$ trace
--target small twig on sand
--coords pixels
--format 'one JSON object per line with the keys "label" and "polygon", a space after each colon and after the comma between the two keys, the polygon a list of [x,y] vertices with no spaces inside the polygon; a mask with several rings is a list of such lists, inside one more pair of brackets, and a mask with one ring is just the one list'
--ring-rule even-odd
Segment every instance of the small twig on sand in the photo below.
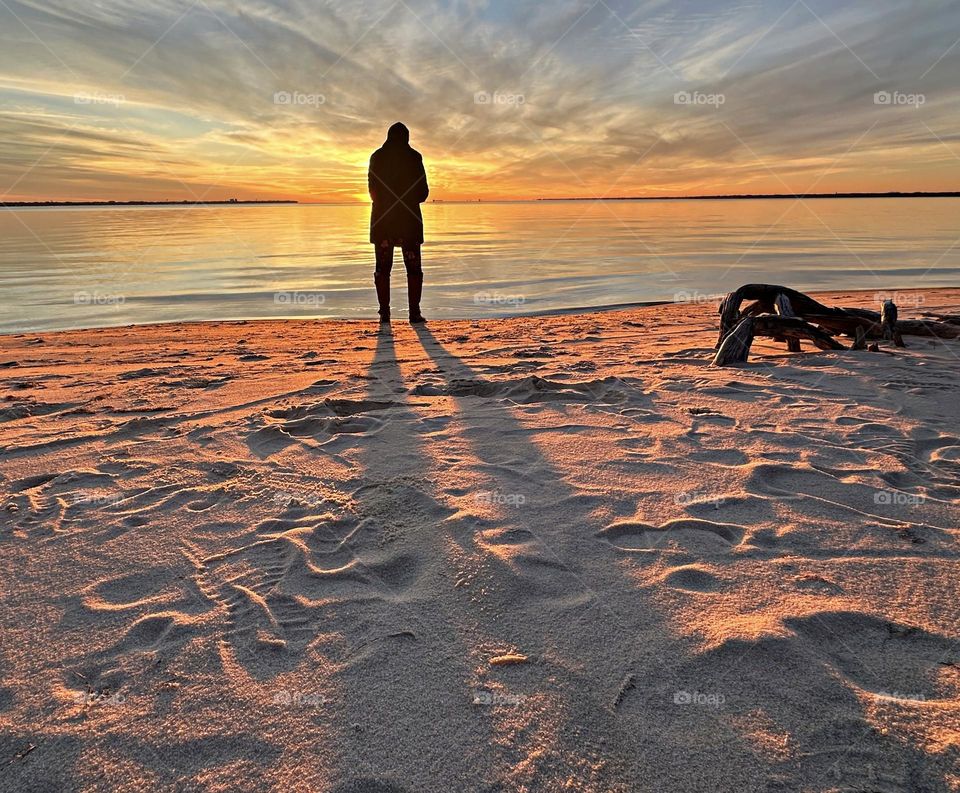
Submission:
{"label": "small twig on sand", "polygon": [[4,764],[3,769],[7,768],[15,762],[24,758],[37,748],[37,745],[31,743],[23,750],[14,756]]}
{"label": "small twig on sand", "polygon": [[635,677],[631,672],[625,677],[613,702],[613,709],[615,710],[619,708],[628,692],[636,688]]}

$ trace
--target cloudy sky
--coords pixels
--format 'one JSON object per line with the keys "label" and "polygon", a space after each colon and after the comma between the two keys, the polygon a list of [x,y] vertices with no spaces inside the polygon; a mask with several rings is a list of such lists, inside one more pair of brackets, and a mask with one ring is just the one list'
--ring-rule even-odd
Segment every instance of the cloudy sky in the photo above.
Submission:
{"label": "cloudy sky", "polygon": [[491,198],[960,189],[960,8],[955,0],[863,0],[839,3],[834,0],[551,0],[89,0],[0,0],[0,194],[6,200],[291,198],[308,201],[358,200],[365,195],[365,164],[391,122],[400,119],[412,129],[412,144],[423,152],[436,198]]}

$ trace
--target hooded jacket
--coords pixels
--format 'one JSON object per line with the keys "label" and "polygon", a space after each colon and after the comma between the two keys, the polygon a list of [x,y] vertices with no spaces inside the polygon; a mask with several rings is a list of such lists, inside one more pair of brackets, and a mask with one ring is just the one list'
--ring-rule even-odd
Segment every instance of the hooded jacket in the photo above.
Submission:
{"label": "hooded jacket", "polygon": [[385,241],[395,244],[421,244],[423,240],[423,222],[419,204],[427,199],[429,192],[422,156],[409,146],[409,131],[403,123],[397,122],[390,127],[384,144],[371,156],[368,174],[368,187],[372,202],[370,233],[370,242],[377,245]]}

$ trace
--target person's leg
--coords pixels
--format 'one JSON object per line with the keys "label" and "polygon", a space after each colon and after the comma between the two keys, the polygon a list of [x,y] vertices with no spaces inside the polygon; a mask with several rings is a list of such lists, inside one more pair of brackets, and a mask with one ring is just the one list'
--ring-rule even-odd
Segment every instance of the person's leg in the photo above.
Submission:
{"label": "person's leg", "polygon": [[409,318],[412,323],[426,322],[420,311],[420,303],[422,294],[423,278],[420,245],[402,247],[403,254],[407,277],[408,287],[408,296]]}
{"label": "person's leg", "polygon": [[382,322],[387,322],[390,318],[390,277],[393,264],[393,255],[394,249],[393,245],[385,241],[375,247],[376,267],[374,277],[379,307],[378,313]]}

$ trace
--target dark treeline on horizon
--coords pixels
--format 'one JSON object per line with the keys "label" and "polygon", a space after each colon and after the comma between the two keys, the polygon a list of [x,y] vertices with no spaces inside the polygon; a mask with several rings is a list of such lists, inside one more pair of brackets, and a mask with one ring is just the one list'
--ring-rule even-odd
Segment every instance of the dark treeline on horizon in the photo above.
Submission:
{"label": "dark treeline on horizon", "polygon": [[[430,203],[511,203],[579,201],[659,201],[730,200],[872,198],[960,198],[960,191],[920,191],[912,192],[890,191],[884,192],[791,193],[763,194],[736,194],[673,196],[616,196],[594,197],[587,196],[547,197],[520,199],[433,199]],[[227,199],[223,200],[144,200],[60,201],[54,200],[36,201],[0,202],[0,208],[61,207],[166,206],[275,205],[294,205],[302,202],[291,199],[253,199],[249,200]],[[321,203],[363,203],[365,202],[307,202],[307,204]]]}
{"label": "dark treeline on horizon", "polygon": [[182,200],[178,201],[172,200],[151,201],[141,200],[117,201],[113,200],[95,201],[51,201],[7,202],[0,202],[0,207],[51,207],[124,206],[165,206],[169,205],[182,206],[227,205],[250,204],[297,204],[295,200],[266,199],[262,200],[248,200],[228,199],[214,201]]}
{"label": "dark treeline on horizon", "polygon": [[899,198],[936,197],[960,197],[960,191],[915,192],[888,191],[890,192],[855,192],[813,193],[743,194],[674,196],[620,196],[598,197],[540,198],[537,201],[620,201],[695,200],[737,200],[760,199],[815,199],[838,198]]}

